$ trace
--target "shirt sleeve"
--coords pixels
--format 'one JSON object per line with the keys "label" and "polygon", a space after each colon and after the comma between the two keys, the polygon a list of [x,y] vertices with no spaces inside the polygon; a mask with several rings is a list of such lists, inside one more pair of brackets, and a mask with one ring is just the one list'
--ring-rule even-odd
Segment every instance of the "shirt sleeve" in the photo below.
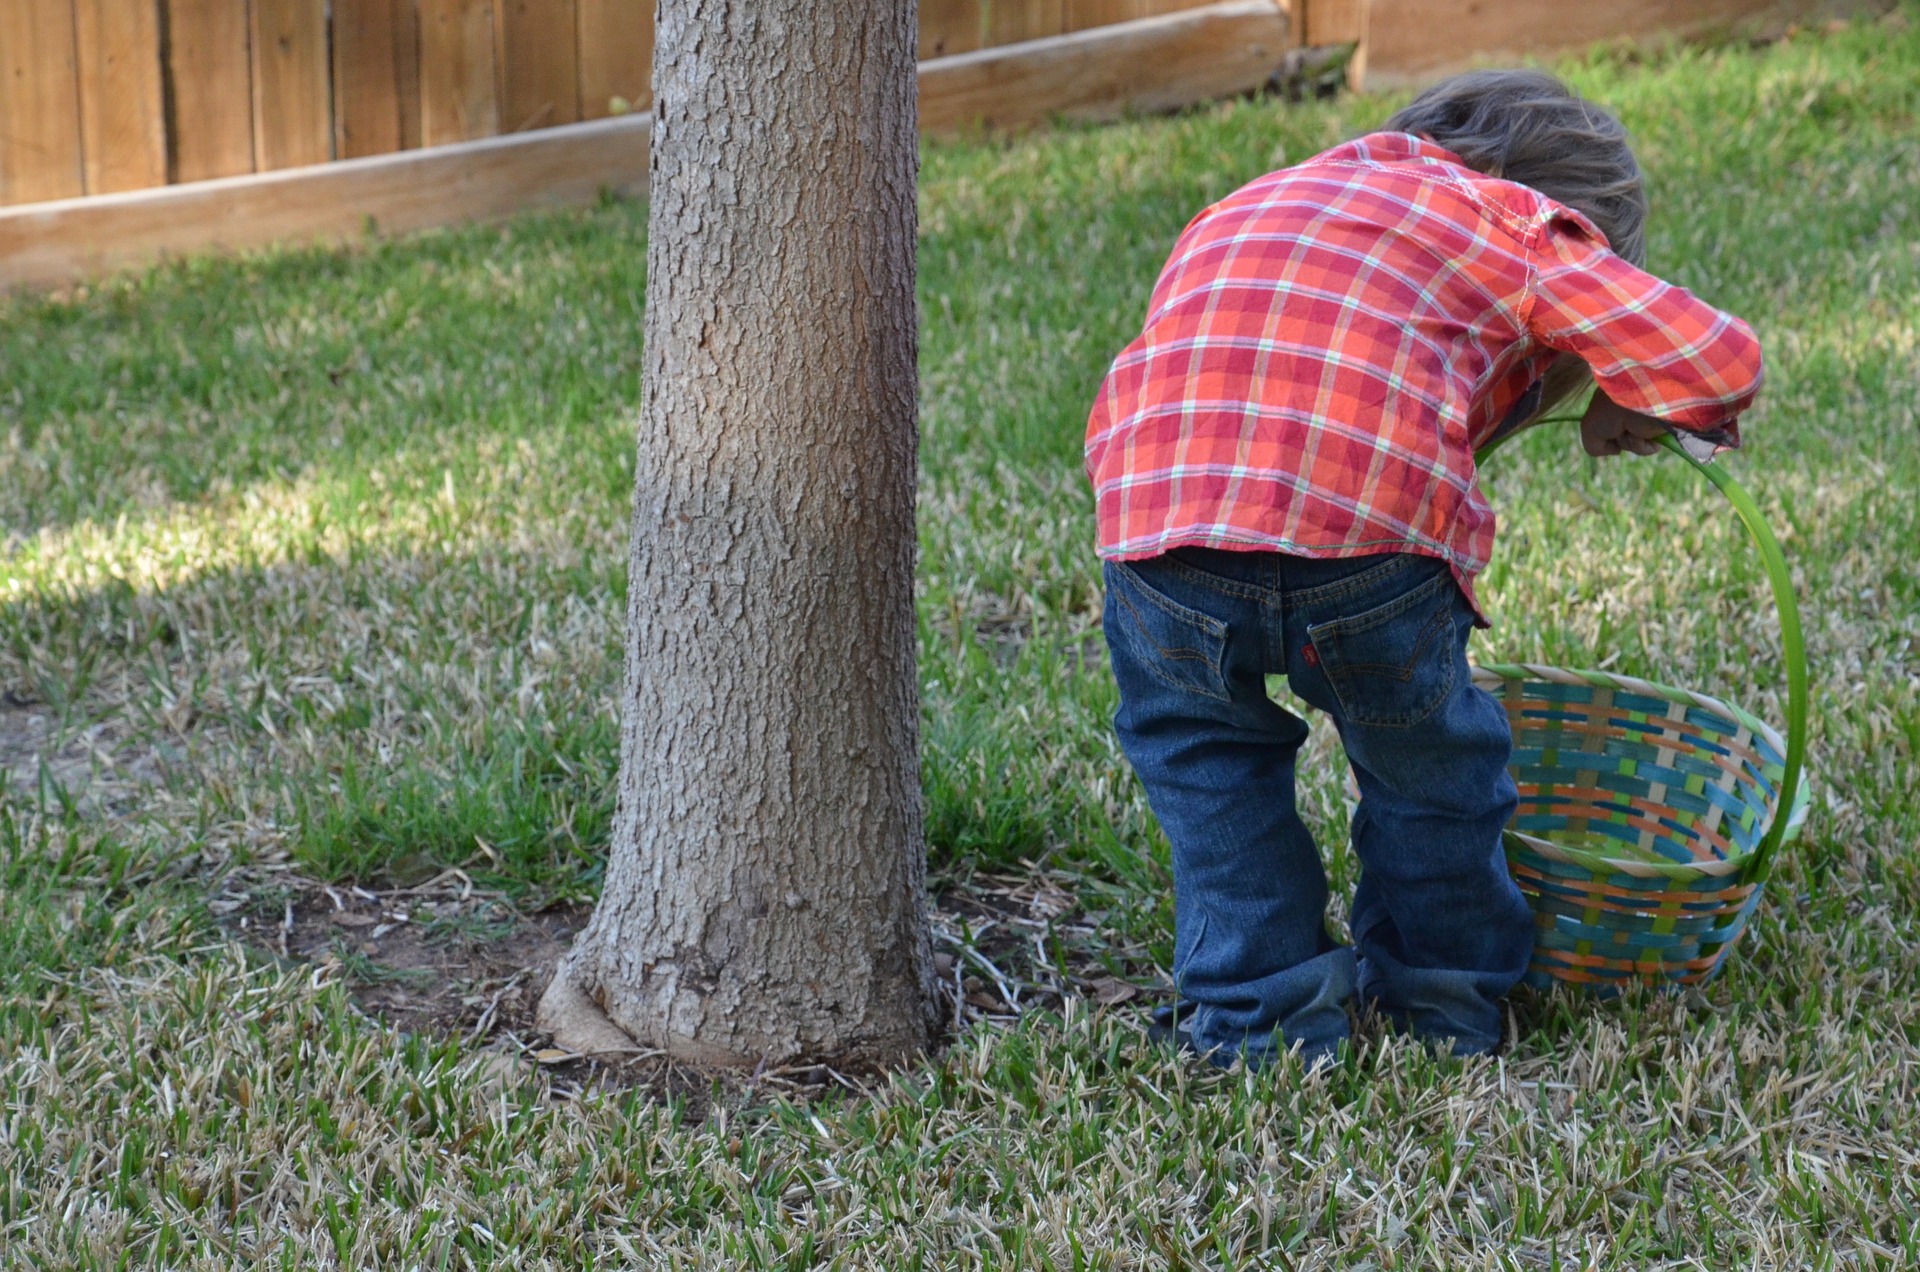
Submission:
{"label": "shirt sleeve", "polygon": [[1760,345],[1747,323],[1626,262],[1574,219],[1549,218],[1534,241],[1532,289],[1525,322],[1530,333],[1545,346],[1579,355],[1592,369],[1596,383],[1614,402],[1733,447],[1739,444],[1736,419],[1753,401],[1764,379]]}

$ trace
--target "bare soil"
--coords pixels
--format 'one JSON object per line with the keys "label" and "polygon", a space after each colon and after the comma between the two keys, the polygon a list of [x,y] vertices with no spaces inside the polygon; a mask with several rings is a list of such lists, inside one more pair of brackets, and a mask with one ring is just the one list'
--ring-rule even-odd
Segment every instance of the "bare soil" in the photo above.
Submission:
{"label": "bare soil", "polygon": [[361,1009],[406,1031],[462,1035],[477,1043],[502,1035],[530,1043],[534,1008],[556,961],[591,914],[585,905],[561,905],[531,913],[520,913],[503,896],[477,888],[462,871],[450,870],[419,886],[377,890],[276,874],[259,886],[232,883],[211,905],[229,931],[247,943],[280,956],[336,969]]}
{"label": "bare soil", "polygon": [[[559,1052],[534,1024],[534,1012],[558,960],[590,917],[591,906],[570,903],[522,913],[503,895],[481,889],[461,870],[448,870],[418,886],[379,889],[305,879],[282,869],[234,876],[209,904],[228,933],[265,953],[331,970],[363,1012],[409,1033],[460,1037],[469,1047],[493,1049],[516,1069],[538,1066],[555,1098],[571,1098],[590,1086],[640,1090],[657,1099],[680,1098],[700,1108],[722,1090],[751,1096],[757,1088],[803,1097],[840,1089],[864,1091],[871,1076],[811,1063],[716,1072],[645,1053],[611,1065]],[[1068,881],[1038,873],[1025,877],[978,877],[940,887],[934,906],[935,964],[945,1023],[939,1044],[974,1028],[1011,1023],[1030,1010],[1058,1010],[1070,996],[1110,1006],[1155,1000],[1164,993],[1153,968],[1119,946],[1082,912]]]}
{"label": "bare soil", "polygon": [[0,790],[21,794],[31,793],[45,780],[87,808],[110,814],[123,812],[162,778],[166,757],[158,747],[133,745],[110,723],[93,723],[77,730],[61,730],[53,708],[20,696],[10,689],[0,693],[0,772],[5,778]]}

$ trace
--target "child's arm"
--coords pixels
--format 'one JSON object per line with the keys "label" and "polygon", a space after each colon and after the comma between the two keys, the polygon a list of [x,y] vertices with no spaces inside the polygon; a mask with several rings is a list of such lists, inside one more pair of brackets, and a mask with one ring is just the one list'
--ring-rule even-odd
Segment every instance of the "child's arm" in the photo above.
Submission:
{"label": "child's arm", "polygon": [[1533,285],[1524,318],[1529,332],[1545,346],[1577,355],[1591,368],[1598,388],[1582,432],[1591,453],[1617,453],[1621,448],[1637,451],[1659,422],[1738,446],[1737,418],[1756,397],[1764,375],[1759,344],[1746,324],[1627,262],[1609,250],[1579,222],[1561,218],[1544,225],[1535,244]]}

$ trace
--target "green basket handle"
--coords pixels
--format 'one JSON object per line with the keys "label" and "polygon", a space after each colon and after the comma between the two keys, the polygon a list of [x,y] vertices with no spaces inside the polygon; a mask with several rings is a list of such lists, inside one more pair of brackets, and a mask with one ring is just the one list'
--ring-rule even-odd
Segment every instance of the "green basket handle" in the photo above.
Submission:
{"label": "green basket handle", "polygon": [[1743,523],[1761,557],[1773,591],[1782,632],[1782,644],[1788,679],[1788,716],[1787,745],[1776,809],[1767,834],[1759,845],[1748,873],[1753,882],[1764,882],[1770,875],[1773,861],[1793,819],[1803,769],[1808,728],[1808,674],[1803,637],[1792,580],[1783,550],[1752,497],[1718,465],[1696,459],[1670,435],[1660,437],[1660,443],[1698,470],[1728,498]]}
{"label": "green basket handle", "polygon": [[[1718,465],[1693,458],[1670,434],[1660,438],[1659,443],[1694,467],[1725,495],[1740,518],[1761,557],[1773,591],[1782,631],[1782,643],[1788,679],[1788,724],[1782,777],[1776,807],[1768,832],[1756,850],[1746,875],[1755,884],[1768,879],[1774,860],[1794,820],[1803,769],[1808,728],[1808,670],[1795,593],[1784,553],[1754,499]],[[1507,438],[1483,446],[1475,455],[1477,467]]]}

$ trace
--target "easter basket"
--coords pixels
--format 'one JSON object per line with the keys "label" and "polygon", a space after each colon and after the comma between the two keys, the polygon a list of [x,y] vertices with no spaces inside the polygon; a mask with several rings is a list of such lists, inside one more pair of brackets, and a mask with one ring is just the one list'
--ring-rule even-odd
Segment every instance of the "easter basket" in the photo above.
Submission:
{"label": "easter basket", "polygon": [[1606,672],[1496,663],[1475,668],[1475,681],[1504,704],[1513,732],[1512,771],[1519,789],[1519,806],[1504,835],[1509,868],[1536,915],[1536,942],[1527,981],[1539,988],[1562,982],[1609,992],[1636,980],[1696,985],[1715,975],[1750,921],[1781,848],[1795,839],[1808,811],[1807,792],[1801,780],[1807,728],[1807,668],[1795,601],[1784,555],[1752,499],[1716,465],[1699,462],[1669,438],[1664,443],[1726,495],[1758,549],[1775,594],[1789,689],[1786,736],[1733,704],[1701,694]]}

